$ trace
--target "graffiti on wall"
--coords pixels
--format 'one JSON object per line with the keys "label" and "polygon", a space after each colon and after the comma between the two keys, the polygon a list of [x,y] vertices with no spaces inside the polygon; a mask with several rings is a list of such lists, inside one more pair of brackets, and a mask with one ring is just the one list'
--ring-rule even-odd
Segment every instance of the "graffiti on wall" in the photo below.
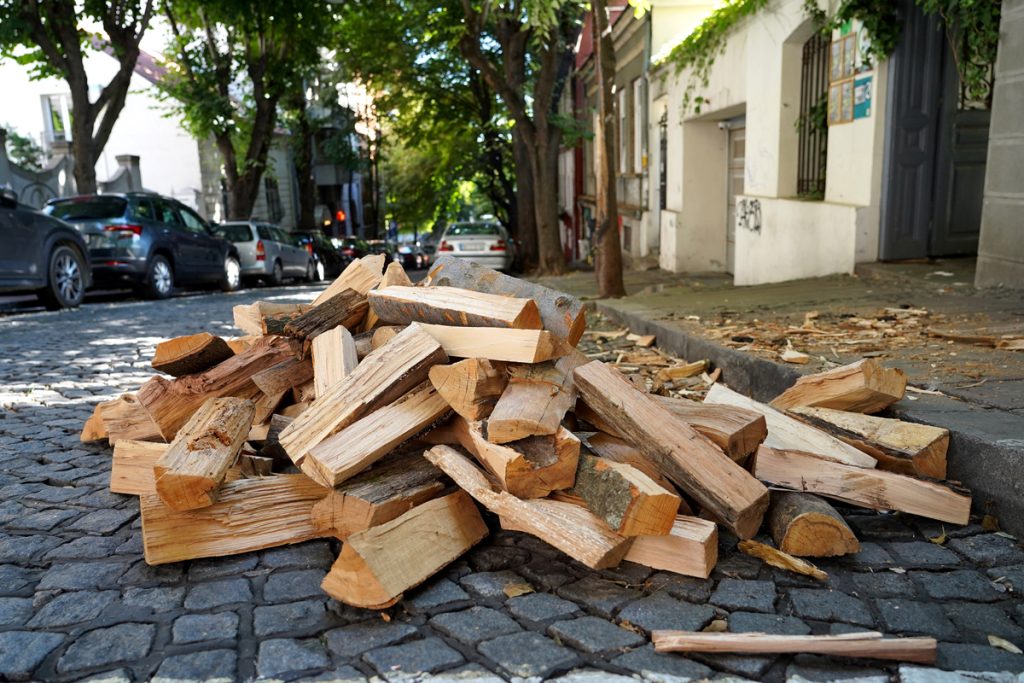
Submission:
{"label": "graffiti on wall", "polygon": [[761,207],[759,199],[743,198],[738,201],[737,206],[737,223],[738,227],[752,232],[759,233],[761,229]]}

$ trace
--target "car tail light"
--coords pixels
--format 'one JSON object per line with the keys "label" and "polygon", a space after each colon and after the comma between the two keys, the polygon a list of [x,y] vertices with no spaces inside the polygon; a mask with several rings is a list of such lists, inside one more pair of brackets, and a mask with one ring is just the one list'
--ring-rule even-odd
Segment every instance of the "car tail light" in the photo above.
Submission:
{"label": "car tail light", "polygon": [[108,225],[104,226],[104,231],[109,232],[120,233],[116,238],[130,238],[131,235],[138,236],[142,234],[142,225],[125,224],[123,225]]}
{"label": "car tail light", "polygon": [[256,245],[256,261],[265,261],[266,255],[265,247],[263,241],[259,240]]}
{"label": "car tail light", "polygon": [[492,244],[489,248],[490,251],[506,251],[506,242],[503,240],[499,240]]}
{"label": "car tail light", "polygon": [[350,247],[346,247],[341,250],[344,255],[349,256],[354,256],[355,252],[354,248]]}
{"label": "car tail light", "polygon": [[440,251],[454,251],[454,247],[445,241],[442,241],[438,249]]}
{"label": "car tail light", "polygon": [[311,256],[313,256],[314,252],[314,250],[312,242],[307,242],[305,246],[306,248],[307,253]]}

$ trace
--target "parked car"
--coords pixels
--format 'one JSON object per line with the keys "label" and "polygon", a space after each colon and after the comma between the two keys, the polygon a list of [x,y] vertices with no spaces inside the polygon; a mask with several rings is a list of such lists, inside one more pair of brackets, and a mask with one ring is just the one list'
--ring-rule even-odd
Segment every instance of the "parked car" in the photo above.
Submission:
{"label": "parked car", "polygon": [[401,261],[401,257],[396,248],[392,243],[385,240],[368,240],[364,243],[367,245],[369,254],[384,254],[386,257],[384,264],[385,269],[391,261]]}
{"label": "parked car", "polygon": [[297,232],[292,234],[307,251],[312,251],[313,255],[316,260],[317,279],[334,278],[338,276],[348,264],[351,259],[347,258],[334,244],[332,240],[320,232]]}
{"label": "parked car", "polygon": [[451,224],[443,231],[438,247],[438,254],[450,254],[457,258],[464,259],[498,270],[507,271],[511,269],[513,262],[513,256],[508,235],[500,224],[489,222],[461,222]]}
{"label": "parked car", "polygon": [[317,279],[316,259],[312,251],[300,243],[297,237],[276,226],[256,221],[233,221],[213,226],[213,233],[233,243],[239,252],[242,278],[258,278],[274,286],[282,284],[285,278],[302,278],[309,282]]}
{"label": "parked car", "polygon": [[215,235],[208,224],[196,212],[175,200],[152,193],[88,195],[50,200],[44,208],[45,212],[74,226],[85,238],[94,279],[109,286],[131,285],[150,298],[167,298],[178,283],[217,283],[223,291],[234,291],[240,287],[241,278],[239,252],[233,244]]}
{"label": "parked car", "polygon": [[349,262],[371,253],[370,247],[366,241],[360,238],[354,237],[333,238],[332,241],[335,245],[348,260]]}
{"label": "parked car", "polygon": [[86,243],[80,234],[71,226],[58,219],[49,216],[31,207],[18,203],[16,194],[10,190],[0,190],[0,293],[35,292],[48,309],[75,308],[82,302],[85,290],[91,285],[92,280]]}
{"label": "parked car", "polygon": [[425,267],[429,267],[434,261],[436,257],[437,247],[436,243],[423,243],[421,247],[426,258],[426,262]]}
{"label": "parked car", "polygon": [[400,261],[405,269],[416,270],[422,269],[428,267],[430,259],[424,250],[420,245],[413,243],[401,243],[397,248]]}

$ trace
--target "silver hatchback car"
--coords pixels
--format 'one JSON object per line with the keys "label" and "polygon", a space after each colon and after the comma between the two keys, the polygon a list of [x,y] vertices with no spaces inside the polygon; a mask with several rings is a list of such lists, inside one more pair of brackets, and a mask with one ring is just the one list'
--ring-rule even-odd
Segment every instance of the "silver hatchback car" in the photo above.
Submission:
{"label": "silver hatchback car", "polygon": [[450,224],[443,233],[437,249],[438,256],[448,253],[457,258],[464,259],[500,271],[509,271],[513,263],[512,243],[501,224],[490,222],[461,222]]}
{"label": "silver hatchback car", "polygon": [[296,238],[277,226],[255,221],[236,221],[216,225],[213,229],[216,234],[234,243],[240,255],[242,277],[261,279],[271,285],[279,285],[287,278],[301,278],[309,282],[317,279],[316,258],[307,247],[302,246]]}

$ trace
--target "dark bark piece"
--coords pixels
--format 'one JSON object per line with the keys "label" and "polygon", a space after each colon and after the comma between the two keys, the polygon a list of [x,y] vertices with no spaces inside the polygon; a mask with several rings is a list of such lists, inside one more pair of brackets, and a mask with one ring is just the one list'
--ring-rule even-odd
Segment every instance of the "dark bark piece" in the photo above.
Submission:
{"label": "dark bark piece", "polygon": [[284,334],[291,337],[306,340],[311,340],[320,334],[340,325],[350,330],[355,329],[364,320],[368,306],[366,296],[351,289],[345,289],[336,295],[320,303],[311,309],[292,319],[284,327]]}
{"label": "dark bark piece", "polygon": [[224,340],[207,332],[175,338],[157,344],[152,364],[153,369],[177,377],[204,371],[231,357],[235,354]]}

